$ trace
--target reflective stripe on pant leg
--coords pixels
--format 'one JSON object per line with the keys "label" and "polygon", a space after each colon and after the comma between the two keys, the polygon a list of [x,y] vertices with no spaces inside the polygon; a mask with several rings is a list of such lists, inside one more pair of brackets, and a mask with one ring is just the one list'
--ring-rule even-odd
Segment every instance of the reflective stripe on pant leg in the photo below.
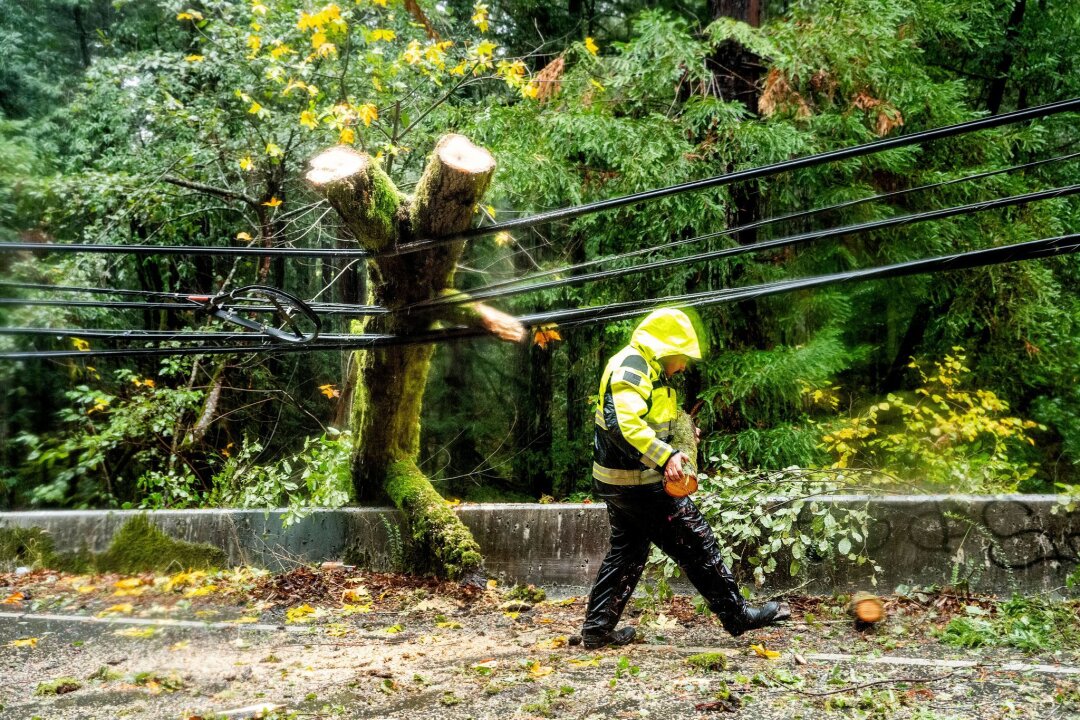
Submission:
{"label": "reflective stripe on pant leg", "polygon": [[625,607],[639,580],[648,557],[650,542],[647,530],[640,525],[631,509],[622,506],[618,492],[600,495],[607,503],[609,521],[611,528],[611,546],[600,567],[590,595],[582,632],[586,635],[600,635],[614,630]]}
{"label": "reflective stripe on pant leg", "polygon": [[660,493],[666,501],[656,498],[657,518],[652,525],[651,540],[681,567],[686,576],[706,601],[712,611],[717,614],[727,628],[732,621],[737,621],[745,610],[746,603],[731,572],[724,564],[716,537],[705,519],[690,498],[672,498],[665,493]]}

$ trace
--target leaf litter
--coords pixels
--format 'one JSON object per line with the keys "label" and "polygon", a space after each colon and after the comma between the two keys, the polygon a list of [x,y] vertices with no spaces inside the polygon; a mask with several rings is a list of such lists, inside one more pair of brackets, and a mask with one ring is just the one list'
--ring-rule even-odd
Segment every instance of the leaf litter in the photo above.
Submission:
{"label": "leaf litter", "polygon": [[[837,713],[888,720],[917,717],[918,707],[932,702],[948,718],[974,718],[976,709],[1012,703],[1009,717],[1068,716],[1080,709],[1079,676],[1006,673],[998,668],[1008,660],[1066,666],[1080,664],[1076,647],[1041,653],[994,648],[993,652],[966,651],[960,656],[986,663],[936,682],[933,668],[895,668],[859,659],[902,654],[930,661],[958,656],[937,637],[954,617],[994,617],[998,603],[991,599],[944,592],[912,592],[885,598],[888,620],[860,633],[845,613],[847,598],[790,598],[795,618],[786,628],[761,630],[738,640],[728,637],[711,616],[699,613],[689,598],[629,608],[624,620],[637,627],[644,643],[582,655],[566,639],[580,628],[585,603],[579,598],[540,600],[509,621],[501,606],[512,599],[505,588],[467,589],[433,579],[341,568],[299,568],[276,575],[237,571],[157,577],[69,576],[36,572],[19,578],[0,575],[0,598],[20,592],[32,607],[65,607],[65,612],[106,617],[118,623],[168,610],[176,616],[225,621],[236,627],[218,634],[159,626],[120,628],[73,648],[69,642],[25,643],[20,651],[58,663],[54,676],[86,677],[84,667],[99,667],[126,642],[139,641],[138,670],[149,674],[129,691],[156,698],[154,708],[129,713],[134,718],[195,716],[264,700],[280,703],[302,716],[331,717],[362,706],[380,717],[410,717],[434,703],[441,718],[579,715],[689,718],[754,709],[759,720]],[[0,703],[26,717],[44,715],[51,696],[33,696],[33,688],[51,678],[20,664],[9,689],[0,690]],[[296,626],[304,635],[243,630],[256,622]],[[69,697],[106,702],[95,679]],[[687,657],[704,652],[723,653],[728,660],[687,665]],[[31,639],[25,627],[20,635],[0,636],[0,646]],[[858,655],[847,661],[819,659],[829,653]],[[144,590],[117,603],[115,590]],[[185,597],[189,591],[214,586],[201,594]],[[120,663],[137,663],[125,654]]]}

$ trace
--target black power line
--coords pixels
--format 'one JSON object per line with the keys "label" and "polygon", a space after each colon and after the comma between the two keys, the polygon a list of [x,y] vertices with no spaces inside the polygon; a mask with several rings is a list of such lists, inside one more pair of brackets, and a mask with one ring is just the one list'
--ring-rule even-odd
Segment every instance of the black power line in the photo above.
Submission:
{"label": "black power line", "polygon": [[521,229],[559,220],[564,220],[692,191],[720,187],[735,183],[889,150],[929,141],[1040,118],[1063,112],[1080,110],[1080,97],[1072,99],[932,129],[835,150],[666,187],[540,213],[522,218],[471,229],[451,237],[415,241],[381,253],[387,255],[402,254],[456,241]]}
{"label": "black power line", "polygon": [[750,244],[726,248],[679,257],[653,261],[627,267],[599,271],[537,283],[517,288],[503,288],[485,291],[469,291],[468,300],[453,298],[444,301],[434,300],[416,305],[423,307],[511,296],[563,286],[571,286],[667,268],[785,247],[806,242],[868,232],[1018,205],[1047,199],[1070,196],[1080,193],[1080,185],[1069,186],[919,213],[904,215],[835,228],[822,229]]}
{"label": "black power line", "polygon": [[[495,287],[470,291],[462,296],[416,303],[398,310],[391,310],[381,306],[309,302],[311,309],[322,315],[353,317],[387,314],[393,312],[415,312],[437,307],[519,295],[564,286],[572,286],[676,266],[765,251],[812,241],[863,233],[1018,205],[1080,193],[1080,184],[1029,193],[833,228],[827,228],[745,245],[726,248],[674,258],[661,259],[627,267],[592,272],[519,287]],[[0,305],[43,306],[129,310],[163,310],[173,312],[199,312],[204,308],[193,299],[206,300],[209,296],[191,294],[46,285],[26,283],[0,283],[0,287],[8,287],[78,293],[140,295],[173,299],[178,302],[157,302],[0,298]],[[243,308],[244,312],[275,312],[277,308],[267,305],[249,305]],[[702,237],[710,237],[736,232],[737,228]],[[692,238],[679,243],[696,240]]]}
{"label": "black power line", "polygon": [[[890,278],[974,268],[1020,261],[1053,257],[1080,252],[1080,233],[1065,235],[981,250],[970,251],[882,266],[742,287],[533,314],[519,317],[519,322],[532,327],[554,322],[569,327],[627,319],[661,306],[699,307],[732,302],[853,281]],[[160,348],[128,348],[117,350],[59,351],[18,351],[0,352],[0,360],[122,356],[126,357],[203,354],[236,354],[262,352],[344,351],[405,344],[429,343],[490,336],[485,330],[471,328],[454,328],[407,336],[395,335],[368,335],[303,343],[266,343],[258,345]]]}
{"label": "black power line", "polygon": [[[569,265],[562,266],[516,278],[487,284],[468,291],[470,295],[510,287],[556,275],[562,275],[584,269],[686,245],[732,235],[778,223],[802,219],[825,213],[847,209],[869,203],[892,199],[915,193],[956,184],[961,184],[997,175],[1020,171],[1051,163],[1068,161],[1080,157],[1080,152],[1069,154],[993,170],[976,173],[958,178],[931,183],[911,188],[888,192],[817,208],[764,219],[718,231],[672,241]],[[411,307],[469,302],[467,300],[447,298],[415,303]]]}
{"label": "black power line", "polygon": [[347,258],[391,256],[414,252],[449,243],[538,225],[604,211],[683,193],[717,187],[842,160],[858,157],[929,141],[1002,126],[1080,109],[1080,97],[1058,102],[881,140],[656,189],[540,213],[522,218],[471,229],[457,235],[440,238],[419,240],[376,253],[369,253],[360,249],[315,248],[311,249],[214,246],[155,246],[141,245],[0,243],[0,251],[85,252],[149,255],[156,254],[195,254],[263,257],[276,256]]}
{"label": "black power line", "polygon": [[[188,299],[193,296],[179,295],[176,302],[154,302],[91,300],[46,299],[36,298],[0,298],[0,306],[31,306],[116,309],[121,310],[162,310],[170,312],[205,312],[204,306]],[[389,310],[380,306],[356,305],[341,303],[309,303],[309,307],[319,314],[339,316],[355,317],[388,314]],[[239,309],[243,312],[264,313],[278,312],[278,308],[268,305],[246,305]],[[197,296],[206,299],[214,296]],[[100,289],[101,292],[109,292],[108,289]],[[185,303],[180,299],[189,300]]]}

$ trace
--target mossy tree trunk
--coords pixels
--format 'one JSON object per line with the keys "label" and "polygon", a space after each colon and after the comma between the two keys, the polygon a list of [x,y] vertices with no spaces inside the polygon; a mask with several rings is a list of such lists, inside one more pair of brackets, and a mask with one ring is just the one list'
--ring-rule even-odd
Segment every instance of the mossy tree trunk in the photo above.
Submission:
{"label": "mossy tree trunk", "polygon": [[[409,344],[358,352],[352,423],[357,440],[353,461],[354,493],[360,502],[388,498],[407,515],[413,541],[430,561],[428,568],[449,577],[468,578],[482,570],[482,557],[472,536],[417,467],[420,438],[420,412],[434,348],[432,344]],[[496,164],[490,154],[459,135],[447,135],[435,146],[413,196],[403,195],[375,159],[346,147],[334,147],[313,158],[307,180],[330,201],[352,236],[367,250],[378,253],[413,240],[457,235],[471,225],[476,206],[488,187]],[[421,252],[381,255],[369,262],[370,298],[356,298],[358,302],[373,301],[394,311],[453,292],[454,271],[464,245],[456,241]],[[521,341],[525,330],[509,316],[477,303],[429,313],[393,313],[379,318],[381,332],[404,335],[424,332],[440,319],[484,328],[503,339]]]}

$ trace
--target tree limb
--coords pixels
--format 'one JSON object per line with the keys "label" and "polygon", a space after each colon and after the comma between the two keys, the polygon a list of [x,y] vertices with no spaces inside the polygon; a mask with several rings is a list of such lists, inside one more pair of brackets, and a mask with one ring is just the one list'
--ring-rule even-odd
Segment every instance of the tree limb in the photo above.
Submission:
{"label": "tree limb", "polygon": [[254,208],[259,206],[258,200],[241,192],[231,190],[193,181],[188,180],[175,176],[167,175],[162,178],[165,182],[181,187],[194,190],[205,194],[230,200],[239,200]]}

